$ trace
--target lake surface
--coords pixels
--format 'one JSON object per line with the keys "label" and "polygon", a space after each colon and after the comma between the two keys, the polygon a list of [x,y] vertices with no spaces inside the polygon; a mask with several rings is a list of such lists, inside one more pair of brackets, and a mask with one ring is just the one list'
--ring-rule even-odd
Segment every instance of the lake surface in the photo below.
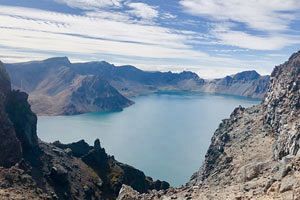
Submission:
{"label": "lake surface", "polygon": [[59,140],[64,143],[69,143],[84,139],[91,145],[96,138],[100,139],[102,145],[110,155],[114,155],[117,160],[133,166],[141,170],[147,175],[156,179],[165,180],[175,187],[186,183],[194,172],[198,170],[202,163],[210,142],[212,136],[222,119],[227,118],[236,106],[240,105],[247,107],[260,103],[256,100],[232,96],[202,94],[180,93],[161,93],[134,98],[135,104],[121,112],[109,113],[92,113],[73,116],[64,116],[38,117],[38,134],[41,139],[48,142]]}

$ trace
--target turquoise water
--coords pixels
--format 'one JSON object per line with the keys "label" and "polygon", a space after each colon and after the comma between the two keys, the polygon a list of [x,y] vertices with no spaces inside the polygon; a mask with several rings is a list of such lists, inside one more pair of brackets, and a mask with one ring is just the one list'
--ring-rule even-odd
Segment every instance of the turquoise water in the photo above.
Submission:
{"label": "turquoise water", "polygon": [[211,136],[221,120],[228,117],[235,107],[241,105],[247,107],[260,103],[259,101],[240,97],[216,95],[202,94],[178,93],[162,93],[139,97],[132,99],[137,103],[121,112],[111,113],[92,113],[74,116],[39,117],[38,122],[38,134],[41,139],[48,142],[59,140],[64,143],[68,143],[84,139],[91,144],[98,137],[101,141],[102,145],[110,155],[114,155],[117,160],[131,165],[145,172],[145,174],[154,178],[168,181],[172,186],[178,186],[187,182],[192,174],[199,168],[210,143]]}

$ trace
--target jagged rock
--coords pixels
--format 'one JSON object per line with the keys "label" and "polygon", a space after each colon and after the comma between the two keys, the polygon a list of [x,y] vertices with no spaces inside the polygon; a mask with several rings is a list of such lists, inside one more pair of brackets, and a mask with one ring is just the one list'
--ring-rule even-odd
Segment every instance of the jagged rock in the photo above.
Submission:
{"label": "jagged rock", "polygon": [[66,169],[61,165],[59,164],[57,164],[53,166],[51,170],[50,176],[52,179],[53,180],[57,183],[62,184],[66,184],[68,181],[68,173]]}
{"label": "jagged rock", "polygon": [[92,150],[92,146],[91,148],[84,140],[80,140],[80,141],[68,144],[63,144],[58,141],[56,141],[52,144],[62,149],[67,150],[65,149],[70,149],[72,150],[72,154],[76,157],[81,157],[85,155],[91,150]]}
{"label": "jagged rock", "polygon": [[100,140],[98,139],[96,139],[94,143],[94,147],[95,151],[100,151],[101,149]]}
{"label": "jagged rock", "polygon": [[121,187],[117,200],[136,200],[140,199],[138,197],[139,193],[131,188],[131,187],[126,185],[122,185],[122,189]]}
{"label": "jagged rock", "polygon": [[68,148],[63,151],[70,156],[72,156],[72,149]]}
{"label": "jagged rock", "polygon": [[289,154],[293,155],[297,154],[299,149],[300,129],[299,119],[300,111],[299,113],[300,103],[300,52],[293,54],[287,62],[281,65],[275,67],[275,68],[271,75],[271,84],[267,95],[263,103],[265,111],[265,117],[264,122],[267,127],[271,129],[274,135],[278,139],[274,147],[274,156],[276,159],[280,159]]}
{"label": "jagged rock", "polygon": [[12,91],[8,96],[6,108],[9,118],[12,122],[15,128],[16,134],[18,138],[22,144],[23,150],[26,151],[36,148],[38,145],[38,138],[36,133],[36,129],[37,119],[36,115],[31,111],[29,103],[27,102],[28,96],[26,93],[17,91]]}
{"label": "jagged rock", "polygon": [[0,166],[4,166],[7,167],[11,166],[15,164],[21,159],[22,155],[22,149],[21,144],[16,135],[15,129],[6,112],[6,107],[7,97],[11,91],[10,90],[10,83],[9,78],[2,63],[0,61],[0,123],[0,138],[1,136],[0,145]]}

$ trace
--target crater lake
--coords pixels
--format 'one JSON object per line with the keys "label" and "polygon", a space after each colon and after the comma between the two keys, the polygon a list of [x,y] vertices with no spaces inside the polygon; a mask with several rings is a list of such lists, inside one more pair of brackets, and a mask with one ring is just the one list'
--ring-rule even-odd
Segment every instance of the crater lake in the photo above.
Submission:
{"label": "crater lake", "polygon": [[193,173],[196,172],[203,161],[212,136],[223,118],[228,118],[234,108],[240,105],[244,107],[249,107],[259,103],[259,100],[233,96],[198,93],[172,92],[165,92],[132,98],[136,103],[120,112],[104,113],[90,113],[72,116],[38,116],[38,136],[43,140],[47,142],[53,142],[57,140],[63,143],[69,143],[83,139],[91,145],[97,137],[108,154],[114,155],[117,160],[135,167],[141,170],[148,176],[158,179],[167,181],[173,186],[179,186],[185,184]]}

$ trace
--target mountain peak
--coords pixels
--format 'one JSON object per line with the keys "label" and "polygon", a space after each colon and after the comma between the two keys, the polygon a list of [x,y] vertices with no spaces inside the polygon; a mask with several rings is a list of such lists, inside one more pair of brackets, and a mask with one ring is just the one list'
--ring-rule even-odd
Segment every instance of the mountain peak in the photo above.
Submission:
{"label": "mountain peak", "polygon": [[258,79],[260,76],[261,75],[254,70],[249,70],[251,71],[245,71],[238,73],[233,76],[234,79],[239,80],[251,80]]}
{"label": "mountain peak", "polygon": [[71,64],[70,59],[69,61],[68,57],[51,57],[53,58],[49,58],[43,61],[46,62],[51,62],[60,63],[67,64],[67,65]]}

